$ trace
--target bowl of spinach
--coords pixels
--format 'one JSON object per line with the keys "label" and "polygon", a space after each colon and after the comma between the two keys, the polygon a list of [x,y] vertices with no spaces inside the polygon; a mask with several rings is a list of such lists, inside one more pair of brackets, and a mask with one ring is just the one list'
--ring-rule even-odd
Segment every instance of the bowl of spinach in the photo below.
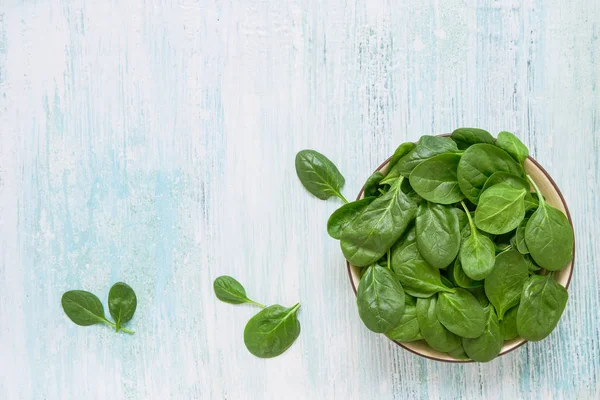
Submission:
{"label": "bowl of spinach", "polygon": [[501,131],[496,139],[486,131],[474,128],[459,128],[450,135],[422,136],[417,143],[404,143],[368,178],[355,201],[349,203],[341,193],[345,180],[331,160],[313,150],[303,150],[296,156],[296,171],[304,187],[321,199],[337,197],[345,203],[330,216],[326,229],[332,238],[339,240],[356,298],[359,318],[370,331],[383,334],[404,348],[423,357],[446,362],[488,362],[515,349],[528,341],[541,341],[555,329],[566,306],[574,259],[574,233],[567,205],[558,187],[549,175],[529,154],[527,147],[513,134]]}

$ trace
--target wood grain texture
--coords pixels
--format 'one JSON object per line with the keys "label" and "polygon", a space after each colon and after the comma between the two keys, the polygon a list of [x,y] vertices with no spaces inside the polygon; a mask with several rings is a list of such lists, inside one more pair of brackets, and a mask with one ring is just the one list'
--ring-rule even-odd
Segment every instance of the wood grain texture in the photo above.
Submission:
{"label": "wood grain texture", "polygon": [[[600,397],[600,314],[599,301],[600,167],[600,3],[596,1],[535,0],[359,1],[316,0],[268,1],[140,1],[6,1],[0,2],[0,320],[0,391],[2,399],[256,399],[595,398]],[[312,147],[331,157],[346,177],[345,197],[353,197],[372,170],[401,142],[451,130],[459,126],[480,126],[495,132],[513,129],[558,183],[571,209],[577,237],[577,260],[566,311],[556,331],[546,340],[528,345],[489,364],[451,365],[428,361],[407,352],[361,326],[339,245],[327,236],[324,222],[339,203],[319,201],[307,194],[295,176],[293,159],[299,149]],[[265,361],[251,356],[243,347],[243,327],[256,309],[220,303],[211,292],[212,279],[224,273],[237,277],[256,301],[289,305],[302,301],[300,339],[281,357]],[[130,284],[138,293],[138,311],[130,324],[136,335],[117,335],[106,327],[77,327],[65,318],[59,296],[68,289],[92,290],[105,302],[110,285],[119,279]]]}

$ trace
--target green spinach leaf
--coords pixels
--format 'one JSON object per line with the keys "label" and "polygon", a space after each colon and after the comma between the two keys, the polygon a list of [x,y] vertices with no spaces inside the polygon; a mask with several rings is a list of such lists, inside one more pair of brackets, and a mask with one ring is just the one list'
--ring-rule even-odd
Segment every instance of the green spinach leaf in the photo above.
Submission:
{"label": "green spinach leaf", "polygon": [[107,323],[104,313],[103,305],[97,296],[89,292],[80,290],[72,290],[63,294],[61,301],[63,309],[68,317],[76,324],[82,326],[87,326],[100,323]]}
{"label": "green spinach leaf", "polygon": [[457,144],[460,149],[465,149],[474,144],[482,143],[493,144],[496,142],[492,135],[488,132],[484,130],[476,128],[458,128],[452,132],[451,137]]}
{"label": "green spinach leaf", "polygon": [[454,263],[450,265],[448,269],[448,273],[454,283],[458,286],[464,288],[471,288],[476,287],[483,286],[483,280],[474,280],[467,276],[464,271],[459,257],[458,256]]}
{"label": "green spinach leaf", "polygon": [[442,352],[448,352],[457,348],[461,343],[460,337],[454,334],[445,328],[438,319],[436,311],[438,300],[436,296],[428,298],[418,298],[416,309],[420,332],[427,343],[435,350]]}
{"label": "green spinach leaf", "polygon": [[341,236],[341,247],[344,255],[351,264],[359,267],[371,265],[384,255],[400,237],[416,214],[417,205],[400,190],[403,178],[397,180],[387,193],[372,202],[359,214],[346,225]]}
{"label": "green spinach leaf", "polygon": [[409,342],[419,340],[423,338],[420,332],[417,317],[415,304],[409,304],[407,301],[405,308],[404,313],[398,325],[392,329],[386,332],[386,336],[391,339],[400,342]]}
{"label": "green spinach leaf", "polygon": [[394,275],[389,269],[378,266],[370,266],[361,279],[357,293],[357,302],[359,314],[361,319],[367,328],[376,333],[384,333],[396,327],[400,322],[404,313],[405,307],[405,294],[403,288]]}
{"label": "green spinach leaf", "polygon": [[409,178],[411,186],[420,196],[429,201],[441,204],[452,204],[462,200],[464,196],[460,189],[457,179],[457,167],[460,160],[460,155],[455,153],[443,153],[430,158],[417,165],[413,170]]}
{"label": "green spinach leaf", "polygon": [[521,166],[513,160],[511,156],[503,150],[491,144],[475,144],[470,147],[463,153],[457,169],[457,177],[461,190],[472,203],[477,204],[483,188],[488,178],[493,174],[499,171],[507,172],[516,175],[523,175]]}
{"label": "green spinach leaf", "polygon": [[529,254],[529,250],[526,244],[525,239],[525,232],[526,226],[530,218],[525,218],[518,226],[514,237],[515,241],[514,247],[522,254]]}
{"label": "green spinach leaf", "polygon": [[457,144],[450,139],[451,138],[435,136],[422,136],[415,147],[408,153],[400,159],[392,169],[386,178],[390,177],[392,173],[408,177],[415,167],[423,161],[439,154],[458,151]]}
{"label": "green spinach leaf", "polygon": [[506,311],[518,304],[523,286],[529,275],[527,265],[522,254],[513,249],[497,255],[494,268],[491,274],[485,279],[484,286],[486,295],[495,308],[498,314],[498,318],[502,320]]}
{"label": "green spinach leaf", "polygon": [[137,305],[137,298],[135,293],[131,287],[125,283],[119,282],[112,286],[109,292],[108,301],[109,310],[112,317],[115,321],[116,329],[117,333],[122,328],[122,324],[131,320],[135,312]]}
{"label": "green spinach leaf", "polygon": [[528,148],[513,134],[509,132],[503,131],[498,134],[496,145],[504,150],[509,154],[517,161],[522,165],[523,165],[529,154]]}
{"label": "green spinach leaf", "polygon": [[474,281],[479,281],[486,278],[491,272],[494,266],[495,260],[495,253],[494,244],[490,238],[480,233],[474,223],[463,201],[462,205],[466,211],[466,215],[468,219],[470,235],[466,237],[461,244],[459,256],[461,269],[467,277]]}
{"label": "green spinach leaf", "polygon": [[520,336],[529,341],[538,341],[543,339],[549,335],[555,328],[565,308],[568,298],[567,290],[549,276],[533,275],[524,286],[521,298],[521,302],[517,314],[517,329]]}
{"label": "green spinach leaf", "polygon": [[390,185],[401,176],[400,169],[395,167],[400,159],[401,159],[416,147],[416,144],[412,142],[405,142],[398,147],[392,156],[388,165],[387,173],[382,181],[380,181],[380,185],[388,184]]}
{"label": "green spinach leaf", "polygon": [[499,322],[493,307],[488,306],[486,309],[486,323],[484,332],[479,336],[475,338],[463,338],[462,341],[463,347],[467,355],[473,360],[479,362],[488,362],[495,358],[500,352],[503,346],[504,340],[499,324]]}
{"label": "green spinach leaf", "polygon": [[374,201],[377,197],[365,197],[365,198],[345,204],[336,210],[329,218],[327,224],[327,231],[330,236],[335,239],[341,239],[342,233],[346,225],[354,218],[365,210],[368,205]]}
{"label": "green spinach leaf", "polygon": [[300,307],[299,303],[289,308],[278,305],[272,305],[262,310],[249,320],[244,331],[244,343],[251,354],[261,358],[270,358],[278,356],[287,350],[299,336],[301,329],[300,323],[297,318],[297,313]]}
{"label": "green spinach leaf", "polygon": [[218,299],[224,302],[232,304],[238,304],[247,303],[256,305],[262,308],[265,308],[265,306],[248,298],[244,287],[235,279],[229,276],[221,276],[216,278],[213,284],[214,292]]}
{"label": "green spinach leaf", "polygon": [[302,150],[296,154],[295,165],[297,174],[301,182],[306,189],[315,196],[324,200],[334,196],[338,197],[346,203],[348,202],[341,193],[341,188],[344,186],[345,180],[335,165],[329,159],[319,152],[312,150]]}
{"label": "green spinach leaf", "polygon": [[500,321],[500,328],[503,335],[504,340],[512,340],[518,336],[517,325],[517,321],[518,305],[511,308],[506,312],[502,321]]}
{"label": "green spinach leaf", "polygon": [[500,171],[491,175],[486,181],[483,187],[482,193],[491,187],[502,183],[506,184],[515,189],[524,189],[528,194],[530,191],[530,185],[527,180],[521,177],[507,172]]}
{"label": "green spinach leaf", "polygon": [[452,211],[452,207],[427,202],[421,204],[418,209],[416,220],[417,245],[420,253],[425,260],[432,266],[440,269],[448,266],[456,257],[460,248],[461,236],[459,229],[459,222],[456,213]]}
{"label": "green spinach leaf", "polygon": [[569,264],[573,257],[574,239],[573,229],[566,216],[559,210],[547,204],[533,180],[529,177],[539,196],[539,207],[530,218],[525,229],[525,242],[530,253],[537,264],[550,271],[560,270]]}
{"label": "green spinach leaf", "polygon": [[455,349],[452,350],[448,352],[449,355],[458,360],[465,360],[469,359],[469,358],[464,349],[461,342],[461,345]]}
{"label": "green spinach leaf", "polygon": [[375,171],[367,180],[364,185],[364,190],[363,192],[365,197],[369,197],[371,196],[378,197],[380,194],[379,189],[379,185],[384,176],[380,171]]}
{"label": "green spinach leaf", "polygon": [[480,336],[484,331],[486,324],[485,312],[479,301],[468,291],[462,288],[457,288],[454,293],[441,293],[438,295],[437,316],[440,322],[451,332],[462,337],[474,338]]}
{"label": "green spinach leaf", "polygon": [[475,212],[475,223],[478,228],[486,232],[494,234],[501,234],[509,232],[517,227],[524,218],[525,215],[524,198],[527,193],[524,189],[515,189],[504,183],[491,187],[482,194],[479,201],[479,205]]}

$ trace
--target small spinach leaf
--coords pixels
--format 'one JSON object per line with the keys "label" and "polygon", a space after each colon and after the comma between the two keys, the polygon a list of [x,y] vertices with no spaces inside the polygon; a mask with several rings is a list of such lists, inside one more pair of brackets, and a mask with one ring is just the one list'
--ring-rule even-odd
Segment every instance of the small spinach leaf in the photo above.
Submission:
{"label": "small spinach leaf", "polygon": [[495,358],[500,352],[502,348],[504,340],[499,324],[499,322],[493,307],[488,306],[486,309],[486,323],[484,332],[479,336],[475,338],[463,338],[462,341],[463,346],[466,353],[472,360],[479,362],[488,362]]}
{"label": "small spinach leaf", "polygon": [[385,333],[388,338],[400,342],[409,342],[419,340],[423,338],[420,332],[417,317],[415,304],[409,304],[407,301],[403,315],[397,326]]}
{"label": "small spinach leaf", "polygon": [[341,239],[342,233],[346,225],[359,214],[365,210],[368,205],[374,201],[376,197],[365,197],[365,198],[345,204],[332,213],[327,223],[327,231],[330,236],[335,239]]}
{"label": "small spinach leaf", "polygon": [[334,196],[340,197],[346,204],[347,201],[340,192],[341,188],[344,186],[345,180],[335,165],[329,159],[319,152],[312,150],[302,150],[296,154],[295,165],[297,174],[301,182],[306,189],[315,196],[324,200]]}
{"label": "small spinach leaf", "polygon": [[547,204],[533,180],[529,177],[539,196],[539,207],[530,218],[525,229],[525,242],[535,262],[544,268],[551,271],[560,270],[570,263],[573,257],[574,240],[573,229],[566,216],[559,210]]}
{"label": "small spinach leaf", "polygon": [[292,307],[288,308],[278,305],[272,305],[262,310],[248,321],[244,331],[244,343],[251,354],[261,358],[270,358],[278,356],[287,350],[299,336],[301,329],[300,323],[297,318],[297,313],[300,307],[299,303]]}
{"label": "small spinach leaf", "polygon": [[495,141],[492,135],[488,132],[482,129],[474,128],[458,128],[452,132],[451,137],[457,144],[461,149],[465,149],[471,145],[481,143],[494,144]]}
{"label": "small spinach leaf", "polygon": [[485,312],[479,301],[468,291],[462,288],[457,288],[454,293],[441,293],[438,295],[437,316],[440,322],[451,332],[462,337],[474,338],[480,336],[484,331],[486,324]]}
{"label": "small spinach leaf", "polygon": [[454,263],[450,265],[448,269],[448,273],[451,278],[459,287],[466,288],[471,288],[476,287],[483,286],[483,280],[474,280],[467,276],[464,271],[459,257],[458,256]]}
{"label": "small spinach leaf", "polygon": [[529,154],[528,148],[513,134],[509,132],[503,131],[498,134],[496,145],[504,150],[509,154],[517,161],[522,165],[523,165]]}
{"label": "small spinach leaf", "polygon": [[341,247],[344,255],[351,264],[357,266],[368,266],[375,262],[385,254],[400,237],[408,225],[414,218],[418,206],[400,190],[403,178],[399,178],[393,185],[388,192],[371,203],[359,214],[346,225],[341,236]]}
{"label": "small spinach leaf", "polygon": [[457,214],[453,212],[451,207],[427,202],[420,204],[416,219],[417,245],[420,253],[429,264],[439,269],[447,267],[456,257],[460,248],[461,238]]}
{"label": "small spinach leaf", "polygon": [[458,164],[460,160],[460,155],[455,153],[443,153],[430,158],[417,165],[410,175],[410,183],[412,187],[420,196],[429,201],[441,204],[452,204],[462,200],[464,196],[459,187],[456,173]]}
{"label": "small spinach leaf", "polygon": [[265,309],[265,306],[248,298],[244,287],[235,279],[229,276],[221,276],[216,278],[213,284],[214,292],[218,299],[224,302],[232,304],[237,304],[248,303],[256,305]]}
{"label": "small spinach leaf", "polygon": [[534,341],[538,341],[543,339],[549,335],[555,328],[565,308],[568,298],[567,290],[549,276],[533,275],[524,286],[521,297],[521,302],[517,314],[517,329],[520,336],[527,340]]}
{"label": "small spinach leaf", "polygon": [[405,296],[403,288],[394,275],[389,269],[378,266],[370,266],[361,279],[357,293],[357,302],[359,314],[361,319],[367,328],[376,333],[383,333],[388,331],[397,326],[400,322],[404,313],[405,307]]}
{"label": "small spinach leaf", "polygon": [[87,326],[99,323],[106,323],[111,324],[105,318],[103,306],[97,296],[89,292],[80,290],[72,290],[63,294],[61,301],[63,309],[68,317],[76,324],[82,326]]}
{"label": "small spinach leaf", "polygon": [[495,253],[494,244],[491,239],[479,232],[472,219],[464,203],[462,203],[465,209],[469,224],[470,235],[462,242],[459,255],[460,263],[462,267],[461,269],[467,277],[475,281],[480,281],[489,275],[494,267],[495,259]]}
{"label": "small spinach leaf", "polygon": [[461,190],[472,203],[478,204],[482,190],[488,178],[497,171],[502,171],[517,175],[522,175],[522,169],[520,165],[514,161],[510,155],[501,149],[490,144],[475,144],[470,147],[463,153],[457,169],[457,177]]}
{"label": "small spinach leaf", "polygon": [[525,239],[525,232],[526,226],[530,218],[525,218],[518,226],[515,234],[514,239],[515,244],[514,245],[518,251],[522,254],[529,254],[529,250],[526,244]]}
{"label": "small spinach leaf", "polygon": [[512,307],[518,305],[523,285],[529,277],[527,265],[522,255],[515,250],[509,250],[498,255],[492,273],[485,279],[484,286],[486,295],[495,308],[498,314],[498,318],[502,320],[506,311]]}
{"label": "small spinach leaf", "polygon": [[436,311],[438,300],[436,296],[428,298],[418,298],[416,308],[418,321],[421,334],[427,343],[435,350],[442,352],[448,352],[454,350],[460,345],[461,341],[460,337],[451,332],[442,325],[438,319]]}
{"label": "small spinach leaf", "polygon": [[527,192],[523,189],[515,189],[504,183],[493,186],[484,192],[483,192],[480,198],[478,207],[475,212],[475,223],[478,228],[486,232],[494,234],[501,234],[509,232],[517,227],[523,219],[525,215],[524,201],[523,200]]}
{"label": "small spinach leaf", "polygon": [[122,328],[122,324],[131,320],[135,312],[137,305],[137,298],[135,293],[130,286],[122,282],[118,282],[112,286],[109,292],[108,301],[109,310],[112,317],[115,321],[117,333]]}

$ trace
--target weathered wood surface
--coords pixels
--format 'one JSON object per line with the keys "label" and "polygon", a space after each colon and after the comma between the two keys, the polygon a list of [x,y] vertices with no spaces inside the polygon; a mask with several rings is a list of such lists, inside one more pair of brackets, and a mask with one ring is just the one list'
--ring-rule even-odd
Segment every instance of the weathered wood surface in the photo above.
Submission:
{"label": "weathered wood surface", "polygon": [[[599,247],[600,221],[600,4],[597,0],[475,1],[172,1],[4,1],[0,3],[0,315],[0,391],[2,399],[257,399],[598,398],[600,368]],[[294,176],[294,153],[305,147],[318,149],[335,161],[346,177],[345,196],[354,197],[366,176],[401,142],[426,134],[447,132],[460,125],[515,131],[557,182],[569,204],[576,230],[577,257],[567,310],[557,330],[547,340],[526,346],[489,364],[451,365],[424,360],[367,331],[360,323],[339,246],[326,235],[325,220],[339,204],[334,201],[322,202],[308,195]],[[255,309],[219,303],[212,294],[212,280],[221,273],[236,276],[257,301],[290,305],[301,300],[302,335],[282,357],[265,361],[251,356],[242,345],[243,327]],[[77,327],[65,318],[59,303],[62,292],[79,287],[99,294],[105,303],[110,285],[119,279],[130,283],[138,293],[139,308],[131,324],[135,336],[117,335],[106,327]]]}

